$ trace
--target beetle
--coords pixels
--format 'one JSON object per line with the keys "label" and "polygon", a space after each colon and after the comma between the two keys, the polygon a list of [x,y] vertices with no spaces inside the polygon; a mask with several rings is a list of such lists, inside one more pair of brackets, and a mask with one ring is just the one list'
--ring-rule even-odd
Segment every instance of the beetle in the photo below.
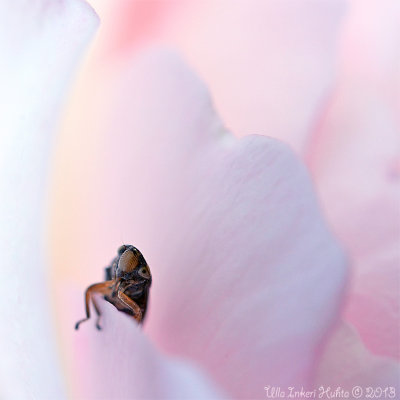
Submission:
{"label": "beetle", "polygon": [[138,324],[142,324],[146,315],[150,289],[152,281],[150,269],[141,252],[135,247],[131,245],[122,245],[118,250],[117,255],[105,269],[105,281],[91,285],[86,289],[84,298],[86,314],[86,318],[79,320],[75,326],[76,331],[81,323],[90,319],[90,301],[92,301],[95,311],[97,315],[96,326],[98,330],[102,329],[100,323],[101,314],[100,309],[95,299],[95,295],[102,295],[104,299],[111,303],[119,310],[133,317]]}

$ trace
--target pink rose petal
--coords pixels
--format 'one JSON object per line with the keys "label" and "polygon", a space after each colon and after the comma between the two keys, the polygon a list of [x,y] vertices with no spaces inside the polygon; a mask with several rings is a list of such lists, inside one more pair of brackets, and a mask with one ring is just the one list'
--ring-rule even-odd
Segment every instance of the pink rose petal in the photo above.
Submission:
{"label": "pink rose petal", "polygon": [[61,101],[72,72],[97,24],[97,18],[87,4],[80,1],[30,1],[10,0],[0,2],[0,88],[1,117],[0,122],[0,248],[3,278],[0,282],[1,301],[0,354],[0,397],[18,399],[37,398],[55,398],[60,399],[64,397],[59,367],[55,355],[55,348],[51,330],[49,297],[45,278],[46,264],[43,252],[44,207],[49,150]]}
{"label": "pink rose petal", "polygon": [[346,319],[356,327],[367,347],[377,354],[400,358],[400,305],[398,295],[400,291],[399,271],[400,259],[399,243],[400,235],[400,216],[399,212],[400,192],[400,132],[396,94],[400,83],[397,65],[400,59],[398,40],[400,33],[400,5],[398,1],[386,2],[386,7],[381,7],[377,2],[355,2],[344,31],[341,64],[340,84],[310,149],[309,163],[316,181],[327,216],[338,235],[348,248],[353,258],[354,273],[352,294],[346,312]]}
{"label": "pink rose petal", "polygon": [[[73,157],[74,163],[62,163],[66,179],[60,178],[65,204],[57,204],[61,214],[66,212],[66,204],[74,204],[74,213],[66,216],[67,225],[57,228],[72,247],[58,243],[58,264],[78,266],[70,270],[70,276],[85,276],[88,284],[101,276],[101,269],[114,253],[122,240],[133,243],[142,251],[150,265],[154,279],[149,315],[144,330],[157,347],[172,355],[190,359],[204,369],[233,398],[265,398],[264,387],[268,384],[307,384],[311,382],[320,347],[336,319],[339,311],[346,279],[346,271],[343,255],[322,222],[306,171],[290,150],[280,142],[261,136],[252,136],[238,141],[228,133],[215,115],[204,87],[172,53],[156,52],[134,61],[134,67],[128,59],[122,63],[119,90],[115,96],[108,95],[107,109],[99,109],[97,115],[105,118],[101,129],[91,133],[97,139],[89,145],[63,157]],[[118,337],[126,327],[116,326],[115,351],[123,353]],[[76,164],[81,158],[80,151],[86,156],[84,162]]]}
{"label": "pink rose petal", "polygon": [[290,0],[269,1],[261,0],[235,1],[218,0],[154,2],[143,2],[139,5],[128,0],[122,0],[108,5],[101,14],[105,23],[103,35],[98,49],[105,59],[121,54],[128,54],[144,43],[162,43],[177,49],[205,81],[214,99],[218,111],[229,128],[237,135],[257,133],[279,138],[289,143],[300,153],[305,149],[319,112],[323,110],[335,83],[335,54],[342,18],[345,14],[347,1],[322,1],[315,0],[294,2]]}

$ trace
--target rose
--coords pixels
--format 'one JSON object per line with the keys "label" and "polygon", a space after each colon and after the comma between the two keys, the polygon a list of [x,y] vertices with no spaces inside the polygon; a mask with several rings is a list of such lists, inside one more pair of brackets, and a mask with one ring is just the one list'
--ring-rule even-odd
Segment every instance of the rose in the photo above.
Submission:
{"label": "rose", "polygon": [[[347,330],[337,332],[325,350],[322,365],[319,361],[318,351],[337,317],[344,281],[344,267],[339,250],[321,222],[304,169],[286,147],[274,141],[254,137],[238,142],[225,132],[214,115],[203,87],[172,54],[149,55],[136,64],[129,80],[122,79],[125,88],[115,106],[110,125],[96,134],[96,154],[109,154],[97,164],[86,151],[85,156],[97,168],[95,177],[102,176],[101,184],[86,179],[86,170],[79,169],[80,194],[88,196],[88,204],[94,204],[100,195],[104,202],[97,204],[93,220],[90,215],[76,213],[74,220],[82,235],[82,246],[76,246],[71,239],[63,242],[65,263],[88,266],[87,279],[94,275],[118,240],[116,234],[127,234],[141,242],[140,247],[150,262],[155,277],[151,312],[144,334],[123,316],[106,308],[105,330],[99,334],[88,327],[73,337],[72,325],[82,307],[68,285],[57,297],[64,351],[73,350],[67,363],[72,381],[72,394],[95,398],[101,395],[108,397],[215,397],[218,389],[232,396],[263,396],[264,382],[257,388],[264,375],[279,384],[311,383],[318,368],[319,380],[332,378],[332,364],[345,365],[337,349],[352,351]],[[342,379],[361,378],[368,384],[385,380],[393,382],[389,369],[391,363],[371,357],[367,364],[379,366],[379,373],[371,376],[357,365],[344,372]],[[184,357],[184,361],[177,364],[159,354],[154,345]],[[35,385],[32,392],[44,396],[32,369],[23,365],[22,377],[30,376]],[[21,256],[20,247],[15,245],[2,253]],[[8,183],[13,197],[20,182],[11,178]],[[194,371],[186,365],[193,363],[201,364],[203,372]],[[23,205],[16,204],[30,216],[38,212]],[[169,172],[168,181],[156,180],[163,170]],[[59,274],[57,288],[61,287],[68,273]],[[240,299],[237,309],[232,309],[232,296]],[[35,346],[22,346],[23,351],[30,353]],[[109,135],[111,125],[119,140]],[[9,257],[9,265],[17,265],[15,258]],[[60,307],[60,297],[65,299],[65,307]],[[204,372],[210,377],[207,381],[200,377]],[[25,326],[32,328],[33,322],[28,319]],[[61,183],[69,187],[66,175]],[[145,215],[146,208],[156,215]],[[13,333],[23,334],[18,326]],[[106,228],[97,236],[99,226]],[[36,254],[34,242],[30,255]],[[158,118],[148,117],[149,110]],[[133,128],[136,136],[127,135]],[[111,240],[103,236],[108,230]],[[25,337],[32,341],[28,329]],[[66,314],[72,305],[71,315]]]}

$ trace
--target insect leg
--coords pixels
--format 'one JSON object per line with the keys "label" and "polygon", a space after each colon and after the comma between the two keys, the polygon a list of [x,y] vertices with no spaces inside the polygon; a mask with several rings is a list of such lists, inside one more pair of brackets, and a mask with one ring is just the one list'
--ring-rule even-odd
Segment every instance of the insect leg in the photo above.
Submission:
{"label": "insect leg", "polygon": [[96,300],[94,296],[90,299],[92,299],[92,302],[97,315],[96,323],[96,327],[99,331],[100,330],[102,329],[100,324],[101,314],[101,313]]}
{"label": "insect leg", "polygon": [[76,323],[75,328],[77,330],[80,324],[90,319],[90,300],[92,300],[96,313],[98,316],[96,324],[97,329],[101,329],[99,321],[101,314],[100,310],[93,296],[95,294],[108,294],[112,285],[113,285],[113,281],[107,281],[100,283],[94,284],[90,286],[86,289],[85,296],[85,302],[86,318],[81,320]]}
{"label": "insect leg", "polygon": [[142,321],[142,312],[139,306],[129,297],[124,293],[122,291],[118,291],[117,294],[119,300],[127,307],[132,311],[134,319],[139,323]]}

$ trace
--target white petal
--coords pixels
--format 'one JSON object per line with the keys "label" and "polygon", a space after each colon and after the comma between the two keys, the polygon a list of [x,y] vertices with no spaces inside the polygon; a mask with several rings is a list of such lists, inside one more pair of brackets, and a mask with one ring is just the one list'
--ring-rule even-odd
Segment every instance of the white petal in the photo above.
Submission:
{"label": "white petal", "polygon": [[47,168],[50,145],[61,101],[74,67],[97,24],[97,18],[87,4],[79,0],[57,1],[37,1],[10,0],[0,2],[0,88],[1,117],[0,122],[0,247],[2,274],[0,289],[2,299],[0,307],[1,324],[0,331],[0,387],[2,398],[22,399],[33,398],[45,399],[62,398],[62,384],[56,358],[49,317],[51,307],[46,284],[46,264],[43,254],[43,235]]}

